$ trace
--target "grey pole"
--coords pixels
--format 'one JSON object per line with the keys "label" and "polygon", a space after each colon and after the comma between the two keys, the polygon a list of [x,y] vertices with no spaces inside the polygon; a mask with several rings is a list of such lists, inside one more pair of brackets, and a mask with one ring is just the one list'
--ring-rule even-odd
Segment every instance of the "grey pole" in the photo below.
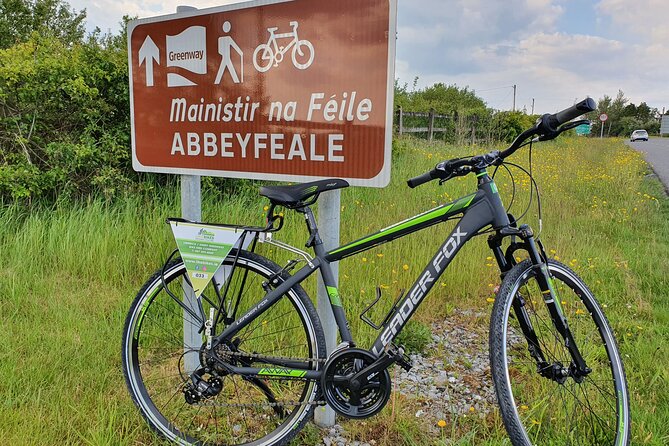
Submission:
{"label": "grey pole", "polygon": [[[334,190],[322,194],[318,203],[318,220],[319,232],[325,249],[330,250],[339,246],[340,234],[340,190]],[[328,356],[337,345],[337,327],[331,310],[329,297],[320,275],[318,275],[317,308],[319,317],[325,334],[327,351]],[[321,427],[332,427],[335,423],[335,412],[328,406],[321,406],[316,408],[314,415],[314,422]],[[338,261],[331,264],[335,280],[338,285]]]}
{"label": "grey pole", "polygon": [[[182,218],[193,221],[201,221],[201,177],[194,175],[181,175],[181,200]],[[199,325],[184,309],[183,333],[185,354],[184,357],[184,369],[187,374],[193,373],[199,365],[199,356],[198,352],[202,344],[202,336],[198,333]],[[196,298],[192,289],[188,284],[184,283],[183,286],[184,292],[183,296],[185,304],[197,314],[199,310]],[[198,9],[190,6],[177,6],[177,12],[185,12]]]}
{"label": "grey pole", "polygon": [[[182,218],[194,221],[201,221],[201,187],[200,176],[186,175],[181,175],[181,198]],[[202,339],[198,331],[200,324],[193,319],[193,317],[184,310],[184,319],[183,323],[184,331],[184,349],[186,353],[184,357],[184,370],[189,374],[195,371],[199,365],[199,357],[198,352],[202,344]],[[187,283],[183,283],[184,295],[184,303],[197,314],[199,310],[196,298],[192,289]]]}

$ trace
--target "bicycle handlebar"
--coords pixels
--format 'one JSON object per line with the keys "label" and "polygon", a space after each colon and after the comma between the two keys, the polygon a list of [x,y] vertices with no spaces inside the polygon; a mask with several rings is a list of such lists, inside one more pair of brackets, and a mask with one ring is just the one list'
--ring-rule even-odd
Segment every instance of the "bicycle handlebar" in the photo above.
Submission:
{"label": "bicycle handlebar", "polygon": [[414,178],[407,180],[407,183],[410,188],[414,188],[437,178],[433,175],[436,169],[436,168]]}
{"label": "bicycle handlebar", "polygon": [[566,129],[559,127],[575,118],[586,113],[594,111],[597,105],[591,97],[586,99],[566,109],[554,114],[546,114],[539,118],[535,126],[522,132],[511,144],[508,148],[500,152],[494,151],[484,155],[479,155],[469,158],[461,158],[444,161],[436,165],[435,168],[419,176],[409,179],[407,183],[409,187],[414,188],[435,179],[445,181],[456,176],[460,176],[471,172],[473,168],[484,168],[493,165],[499,165],[506,158],[519,149],[528,138],[538,136],[541,141],[553,139]]}
{"label": "bicycle handlebar", "polygon": [[568,108],[553,115],[549,118],[558,126],[565,124],[573,119],[586,113],[591,112],[595,110],[597,106],[595,102],[592,98],[586,98],[586,99]]}

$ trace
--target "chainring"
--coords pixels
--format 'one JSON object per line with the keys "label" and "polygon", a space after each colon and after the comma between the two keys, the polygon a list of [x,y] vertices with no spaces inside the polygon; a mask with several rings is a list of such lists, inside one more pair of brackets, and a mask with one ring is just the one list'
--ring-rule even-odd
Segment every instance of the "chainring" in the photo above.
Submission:
{"label": "chainring", "polygon": [[347,348],[334,353],[328,360],[324,367],[321,383],[325,400],[336,412],[345,417],[358,419],[371,417],[383,409],[391,394],[391,380],[387,369],[372,374],[368,379],[368,384],[364,385],[356,392],[351,389],[350,380],[354,375],[376,361],[376,357],[366,350],[354,348]]}

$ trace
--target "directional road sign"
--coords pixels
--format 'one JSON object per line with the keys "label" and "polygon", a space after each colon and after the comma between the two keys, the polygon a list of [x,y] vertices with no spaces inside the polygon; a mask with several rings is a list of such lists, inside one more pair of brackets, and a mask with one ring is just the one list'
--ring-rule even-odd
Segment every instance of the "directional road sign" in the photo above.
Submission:
{"label": "directional road sign", "polygon": [[391,142],[397,0],[292,0],[264,0],[131,21],[128,28],[132,129],[133,167],[139,171],[297,181],[336,177],[348,179],[353,185],[384,186],[389,182]]}

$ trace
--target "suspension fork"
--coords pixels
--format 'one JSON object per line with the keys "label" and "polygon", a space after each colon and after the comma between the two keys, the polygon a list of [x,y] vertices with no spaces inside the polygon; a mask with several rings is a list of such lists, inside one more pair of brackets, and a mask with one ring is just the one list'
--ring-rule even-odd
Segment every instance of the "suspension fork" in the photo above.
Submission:
{"label": "suspension fork", "polygon": [[[516,264],[515,259],[513,254],[516,250],[525,248],[525,243],[516,243],[516,236],[520,235],[520,231],[514,227],[504,228],[495,235],[489,236],[488,243],[493,253],[501,272],[500,278],[503,280],[506,275]],[[522,332],[528,344],[528,350],[530,354],[535,360],[539,370],[545,369],[549,366],[540,347],[537,336],[528,313],[525,308],[526,303],[522,295],[518,292],[514,297],[512,304],[513,309]],[[506,255],[502,249],[501,244],[503,237],[512,236],[511,244],[507,249]]]}
{"label": "suspension fork", "polygon": [[531,230],[527,225],[520,226],[521,237],[525,243],[527,251],[530,257],[543,298],[555,327],[564,340],[566,346],[572,358],[573,363],[570,368],[570,372],[577,381],[592,371],[587,366],[576,343],[567,321],[558,295],[554,285],[552,277],[548,269],[547,258],[541,244],[537,245]]}

